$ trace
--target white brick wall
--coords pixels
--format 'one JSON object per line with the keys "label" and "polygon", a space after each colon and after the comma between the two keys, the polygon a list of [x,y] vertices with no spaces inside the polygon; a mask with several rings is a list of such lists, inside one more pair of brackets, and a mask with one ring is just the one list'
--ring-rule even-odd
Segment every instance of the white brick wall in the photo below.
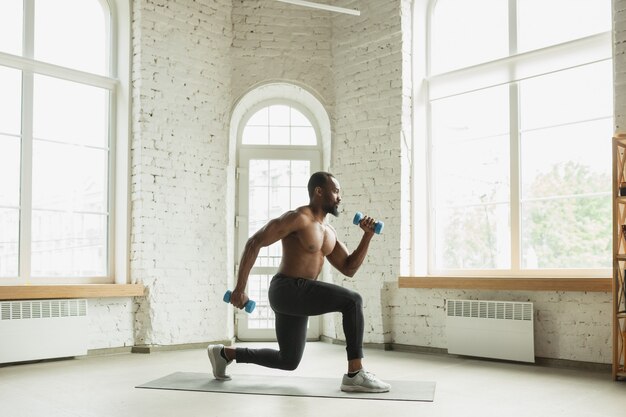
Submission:
{"label": "white brick wall", "polygon": [[[342,0],[334,4],[361,9],[361,17],[334,14],[281,4],[270,0],[134,1],[134,22],[132,182],[132,234],[131,273],[148,287],[148,297],[135,305],[124,299],[90,301],[92,320],[92,348],[121,346],[129,344],[171,344],[222,339],[230,335],[232,317],[221,304],[221,294],[232,278],[232,235],[229,197],[225,189],[228,160],[228,128],[231,105],[255,85],[274,80],[291,81],[315,93],[326,106],[333,124],[333,149],[331,167],[343,186],[344,217],[334,221],[341,239],[354,249],[361,235],[349,220],[358,209],[386,221],[385,232],[372,241],[369,257],[355,278],[347,280],[333,273],[334,282],[359,290],[366,303],[366,342],[386,342],[445,348],[445,299],[470,298],[534,301],[536,350],[538,356],[596,362],[610,362],[610,295],[605,293],[512,292],[397,289],[396,281],[407,258],[398,249],[407,242],[407,219],[400,214],[407,208],[408,156],[410,129],[409,37],[400,30],[410,25],[410,0]],[[626,0],[614,0],[616,125],[623,130],[626,111]],[[326,336],[343,337],[337,315],[325,318]]]}
{"label": "white brick wall", "polygon": [[136,0],[134,4],[133,112],[131,274],[148,288],[148,296],[138,300],[135,321],[135,344],[178,344],[228,338],[228,310],[222,307],[221,298],[232,275],[228,260],[226,212],[226,176],[231,68],[228,52],[231,40],[231,1],[196,1]]}
{"label": "white brick wall", "polygon": [[[350,219],[356,210],[385,221],[385,231],[372,240],[368,257],[354,279],[347,279],[339,274],[333,274],[334,282],[358,290],[364,299],[366,328],[364,342],[380,343],[387,340],[389,335],[383,328],[381,290],[385,282],[395,282],[399,274],[402,189],[401,179],[402,123],[403,90],[402,85],[403,64],[400,2],[396,0],[380,1],[341,2],[342,6],[358,8],[362,16],[338,15],[333,16],[333,32],[332,47],[336,103],[334,116],[335,132],[331,170],[340,181],[343,191],[344,216]],[[347,219],[335,222],[340,239],[344,240],[351,251],[357,246],[363,232]],[[337,317],[334,329],[328,329],[326,335],[342,334],[341,321]]]}
{"label": "white brick wall", "polygon": [[89,349],[93,349],[123,347],[129,347],[134,345],[134,335],[133,326],[135,306],[131,298],[114,298],[112,299],[89,299],[88,304],[89,332]]}
{"label": "white brick wall", "polygon": [[305,87],[314,94],[330,109],[334,100],[332,80],[331,35],[332,35],[330,13],[314,9],[277,2],[273,0],[232,0],[233,37],[231,53],[232,59],[232,96],[235,101],[257,84],[272,81],[285,81]]}

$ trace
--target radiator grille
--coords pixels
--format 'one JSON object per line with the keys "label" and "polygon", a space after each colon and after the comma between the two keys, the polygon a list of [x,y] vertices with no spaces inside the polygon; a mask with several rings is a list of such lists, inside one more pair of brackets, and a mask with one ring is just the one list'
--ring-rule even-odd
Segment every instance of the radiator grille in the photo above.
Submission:
{"label": "radiator grille", "polygon": [[508,320],[533,321],[532,303],[524,302],[494,301],[468,300],[447,300],[447,316],[452,317],[464,317]]}
{"label": "radiator grille", "polygon": [[0,302],[0,320],[7,320],[38,319],[49,318],[72,317],[82,317],[87,315],[87,300],[83,299],[72,299],[70,300],[36,300],[28,301]]}

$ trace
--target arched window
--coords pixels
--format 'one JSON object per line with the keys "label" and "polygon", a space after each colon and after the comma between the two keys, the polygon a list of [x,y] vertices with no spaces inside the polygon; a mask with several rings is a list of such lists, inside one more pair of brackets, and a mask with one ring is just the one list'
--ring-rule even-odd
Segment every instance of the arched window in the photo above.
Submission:
{"label": "arched window", "polygon": [[[323,169],[323,156],[324,142],[328,142],[330,133],[329,120],[321,103],[303,88],[287,84],[269,84],[251,91],[239,103],[233,114],[232,124],[236,125],[237,153],[237,178],[238,202],[236,223],[238,238],[237,263],[248,238],[269,221],[292,209],[308,204],[307,182],[312,173]],[[241,318],[238,322],[238,337],[247,340],[274,338],[273,314],[267,299],[267,287],[272,276],[277,272],[282,253],[281,242],[262,249],[250,274],[248,282],[248,295],[257,301],[257,307],[253,313]],[[311,321],[310,332],[317,332],[317,321]]]}
{"label": "arched window", "polygon": [[444,274],[567,275],[604,276],[611,265],[611,178],[610,141],[613,131],[611,0],[473,0],[437,0],[430,8],[429,54],[426,78],[429,133],[429,273]]}
{"label": "arched window", "polygon": [[[129,81],[123,70],[129,66],[124,59],[117,59],[116,53],[127,50],[118,46],[124,26],[117,13],[128,17],[128,11],[112,9],[106,0],[7,0],[0,3],[0,143],[0,283],[55,282],[109,282],[126,279],[125,275],[116,278],[114,253],[116,220],[125,222],[124,216],[115,216],[116,176],[121,184],[125,175],[117,176],[115,170],[116,153],[125,154],[126,135],[117,135],[127,124],[118,111],[129,112],[119,88]],[[125,168],[122,157],[119,166]]]}

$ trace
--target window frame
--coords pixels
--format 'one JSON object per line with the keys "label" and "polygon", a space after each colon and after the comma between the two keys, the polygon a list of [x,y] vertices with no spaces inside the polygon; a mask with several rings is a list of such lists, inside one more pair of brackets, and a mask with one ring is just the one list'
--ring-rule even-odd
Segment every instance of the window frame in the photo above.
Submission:
{"label": "window frame", "polygon": [[[322,130],[313,112],[305,105],[293,99],[285,97],[274,97],[261,100],[248,107],[237,125],[237,133],[236,152],[237,168],[236,175],[237,181],[235,229],[235,275],[239,267],[239,259],[249,235],[248,211],[243,212],[242,207],[248,206],[248,169],[242,165],[252,159],[276,159],[307,160],[311,161],[311,173],[322,169],[323,141]],[[243,144],[243,132],[249,121],[256,113],[262,109],[274,105],[284,105],[295,109],[302,113],[309,121],[315,132],[316,138],[316,145],[297,145]],[[237,311],[238,318],[236,329],[238,338],[248,341],[270,341],[275,340],[275,328],[252,328],[248,326],[248,315]],[[311,319],[308,326],[307,337],[315,339],[320,335],[320,319]],[[253,266],[249,275],[261,275],[268,274],[273,275],[279,267],[259,266]]]}
{"label": "window frame", "polygon": [[[20,71],[22,80],[22,107],[28,111],[22,112],[20,178],[20,220],[18,270],[17,277],[0,278],[0,286],[20,285],[107,284],[127,284],[129,280],[129,224],[130,210],[128,206],[130,185],[129,177],[130,155],[129,147],[130,129],[130,67],[131,59],[130,36],[130,6],[122,0],[96,0],[104,10],[108,56],[106,60],[109,76],[99,75],[40,61],[34,60],[34,0],[23,0],[24,8],[22,34],[24,39],[21,56],[0,52],[0,65]],[[42,75],[105,89],[109,96],[108,113],[109,119],[107,213],[107,276],[87,277],[31,277],[30,269],[31,253],[31,239],[22,238],[31,235],[32,193],[32,119],[33,81],[35,75]]]}
{"label": "window frame", "polygon": [[[437,1],[433,0],[423,4],[413,3],[413,78],[424,82],[414,82],[413,128],[416,139],[412,154],[413,159],[412,178],[414,195],[425,197],[411,204],[412,226],[414,230],[411,243],[413,251],[408,271],[412,276],[448,276],[506,278],[534,277],[575,278],[604,278],[610,274],[611,268],[583,269],[521,269],[521,204],[520,161],[519,86],[518,82],[526,78],[486,85],[479,89],[505,84],[509,85],[509,101],[510,127],[509,131],[510,185],[511,264],[509,269],[436,269],[435,231],[433,190],[434,184],[432,160],[431,103],[433,92],[441,98],[451,92],[446,84],[455,83],[468,76],[476,76],[486,72],[494,72],[515,68],[519,63],[532,62],[551,56],[564,57],[567,61],[557,71],[566,70],[577,66],[573,52],[582,46],[592,53],[590,63],[613,59],[610,51],[612,47],[610,31],[597,34],[527,52],[517,54],[515,49],[516,39],[515,29],[509,31],[510,56],[434,75],[430,74],[432,20]],[[509,0],[509,22],[516,22],[516,0]],[[476,90],[459,90],[449,96]],[[593,49],[602,44],[602,50],[595,54]],[[531,75],[540,76],[551,71]],[[427,233],[419,233],[420,228]]]}

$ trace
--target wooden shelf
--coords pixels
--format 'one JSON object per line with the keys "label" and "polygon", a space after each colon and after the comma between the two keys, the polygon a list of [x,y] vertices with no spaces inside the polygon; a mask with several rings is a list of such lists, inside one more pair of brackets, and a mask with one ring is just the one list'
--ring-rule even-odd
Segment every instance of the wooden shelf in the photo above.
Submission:
{"label": "wooden shelf", "polygon": [[623,364],[626,356],[626,335],[624,331],[626,312],[619,312],[623,304],[621,291],[624,284],[622,273],[625,266],[617,263],[626,261],[626,254],[619,253],[624,243],[623,229],[626,222],[626,196],[619,196],[619,185],[626,180],[626,134],[621,133],[613,136],[612,143],[612,187],[614,194],[612,200],[613,204],[613,262],[617,267],[613,269],[613,276],[611,280],[612,294],[612,376],[614,380],[626,377],[626,370]]}
{"label": "wooden shelf", "polygon": [[87,284],[83,285],[32,285],[10,286],[0,286],[0,300],[21,300],[36,299],[59,298],[101,298],[124,297],[135,297],[144,295],[144,286],[140,284]]}

